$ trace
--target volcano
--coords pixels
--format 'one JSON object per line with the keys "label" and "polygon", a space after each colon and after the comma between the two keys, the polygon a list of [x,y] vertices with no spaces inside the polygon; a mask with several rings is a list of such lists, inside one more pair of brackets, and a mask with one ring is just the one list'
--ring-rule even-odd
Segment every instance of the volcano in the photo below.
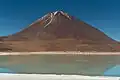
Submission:
{"label": "volcano", "polygon": [[101,31],[86,23],[85,22],[78,19],[62,11],[58,11],[54,12],[51,12],[42,17],[31,24],[26,28],[21,31],[14,34],[8,36],[4,38],[2,38],[3,42],[7,44],[11,47],[13,51],[85,51],[94,51],[103,52],[120,51],[118,47],[119,47],[119,43],[111,38],[109,37]]}

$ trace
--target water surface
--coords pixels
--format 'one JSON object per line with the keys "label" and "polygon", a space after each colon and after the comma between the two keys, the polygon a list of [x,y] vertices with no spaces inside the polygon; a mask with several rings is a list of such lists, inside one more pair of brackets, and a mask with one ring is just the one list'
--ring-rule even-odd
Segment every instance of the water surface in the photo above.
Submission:
{"label": "water surface", "polygon": [[106,70],[111,68],[115,66],[115,65],[119,65],[120,63],[120,56],[95,56],[91,55],[93,56],[77,55],[60,54],[54,55],[56,54],[52,55],[45,55],[41,54],[41,55],[23,55],[19,56],[21,55],[16,56],[18,55],[10,56],[0,56],[0,67],[4,68],[4,67],[14,72],[19,73],[47,73],[64,74],[77,74],[94,75],[103,75],[103,74]]}

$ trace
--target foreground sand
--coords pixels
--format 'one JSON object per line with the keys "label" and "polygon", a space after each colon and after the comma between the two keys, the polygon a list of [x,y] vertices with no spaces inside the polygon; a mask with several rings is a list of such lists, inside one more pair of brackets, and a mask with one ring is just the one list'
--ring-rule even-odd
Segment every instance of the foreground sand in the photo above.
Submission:
{"label": "foreground sand", "polygon": [[120,77],[110,77],[96,76],[89,76],[75,75],[57,75],[53,74],[55,75],[49,74],[50,75],[46,74],[0,74],[0,80],[120,80]]}
{"label": "foreground sand", "polygon": [[73,52],[75,51],[71,52],[73,51],[68,52],[64,52],[60,51],[58,52],[0,52],[0,55],[38,55],[43,54],[48,55],[57,54],[55,55],[60,54],[65,54],[78,55],[120,55],[120,52]]}

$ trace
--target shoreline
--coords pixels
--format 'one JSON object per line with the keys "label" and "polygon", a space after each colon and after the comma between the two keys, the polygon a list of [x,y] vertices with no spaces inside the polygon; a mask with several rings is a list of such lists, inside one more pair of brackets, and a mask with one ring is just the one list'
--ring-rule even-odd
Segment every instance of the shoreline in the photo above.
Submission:
{"label": "shoreline", "polygon": [[94,55],[92,56],[97,55],[102,55],[100,56],[104,55],[106,56],[109,55],[107,56],[112,55],[118,55],[119,57],[120,53],[120,52],[82,52],[68,51],[65,52],[61,51],[56,52],[58,51],[54,52],[0,52],[0,56],[4,55],[2,56],[7,55]]}
{"label": "shoreline", "polygon": [[44,80],[42,79],[47,80],[51,80],[49,79],[54,80],[119,80],[120,78],[120,77],[105,76],[92,76],[78,75],[62,75],[48,74],[7,74],[1,73],[0,76],[0,80],[17,80],[15,79],[19,80],[17,79],[22,80],[27,80],[25,79],[30,80],[42,80],[40,79]]}

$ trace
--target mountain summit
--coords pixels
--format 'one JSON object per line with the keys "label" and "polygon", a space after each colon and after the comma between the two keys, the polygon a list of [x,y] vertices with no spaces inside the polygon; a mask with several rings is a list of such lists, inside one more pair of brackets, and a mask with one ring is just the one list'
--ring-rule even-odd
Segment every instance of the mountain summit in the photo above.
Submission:
{"label": "mountain summit", "polygon": [[66,18],[70,20],[71,20],[71,18],[68,14],[63,12],[64,11],[55,11],[57,12],[52,12],[47,14],[41,18],[37,20],[33,23],[30,25],[30,26],[37,23],[38,22],[42,21],[45,22],[49,20],[49,22],[47,22],[45,26],[43,27],[45,27],[52,23],[52,21],[56,18],[54,17],[60,16],[64,16],[64,18]]}
{"label": "mountain summit", "polygon": [[[21,31],[17,33],[7,37],[8,38],[4,38],[4,41],[13,41],[22,42],[26,42],[25,44],[21,43],[20,45],[24,47],[25,45],[27,48],[26,50],[35,51],[64,51],[77,51],[75,50],[84,51],[117,51],[115,47],[117,44],[118,46],[118,42],[112,39],[105,34],[99,30],[88,24],[83,21],[80,20],[75,17],[72,16],[62,11],[54,11],[56,12],[51,12],[42,17],[31,24],[28,27]],[[30,42],[28,41],[32,41],[32,42],[28,44],[34,46],[35,49],[29,46],[30,48],[28,49],[27,42]],[[13,46],[14,45],[13,43],[12,47],[20,47],[19,45]],[[38,48],[38,44],[39,46],[41,48]]]}

